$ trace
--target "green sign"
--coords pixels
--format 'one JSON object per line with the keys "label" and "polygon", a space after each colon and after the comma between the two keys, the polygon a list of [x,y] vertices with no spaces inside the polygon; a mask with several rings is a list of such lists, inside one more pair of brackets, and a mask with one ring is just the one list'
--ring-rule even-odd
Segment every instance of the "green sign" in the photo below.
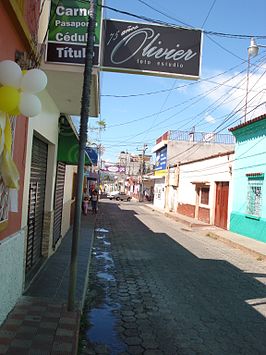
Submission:
{"label": "green sign", "polygon": [[[76,133],[73,129],[69,123],[67,119],[62,119],[59,126],[58,149],[57,156],[57,160],[65,163],[69,165],[78,165],[79,151],[79,139]],[[92,165],[91,160],[85,152],[85,165]]]}
{"label": "green sign", "polygon": [[[85,50],[88,36],[87,31],[89,15],[90,2],[82,0],[52,0],[50,14],[48,40],[46,61],[50,62],[54,62],[74,64],[83,64],[85,59]],[[99,57],[99,49],[101,29],[101,17],[102,9],[100,5],[102,1],[98,1],[96,13],[96,23],[94,39],[94,65],[98,65]]]}

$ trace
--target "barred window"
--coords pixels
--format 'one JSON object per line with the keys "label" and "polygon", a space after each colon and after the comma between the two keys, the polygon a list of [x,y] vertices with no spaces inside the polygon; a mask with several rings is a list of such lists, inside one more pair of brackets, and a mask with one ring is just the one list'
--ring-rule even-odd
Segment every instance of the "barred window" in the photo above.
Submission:
{"label": "barred window", "polygon": [[209,203],[209,187],[202,187],[201,190],[201,194],[200,203],[206,205],[210,204]]}
{"label": "barred window", "polygon": [[250,177],[248,177],[248,184],[247,205],[247,214],[254,216],[259,217],[261,216],[262,196],[262,191],[264,179],[264,178],[263,174],[262,176]]}
{"label": "barred window", "polygon": [[1,176],[0,177],[0,222],[7,220],[8,216],[8,189],[5,185]]}

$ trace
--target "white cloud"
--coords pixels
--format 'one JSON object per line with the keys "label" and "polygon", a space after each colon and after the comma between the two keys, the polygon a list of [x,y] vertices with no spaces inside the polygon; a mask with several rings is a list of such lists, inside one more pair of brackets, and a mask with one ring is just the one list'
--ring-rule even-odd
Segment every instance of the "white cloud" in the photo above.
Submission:
{"label": "white cloud", "polygon": [[209,123],[212,124],[216,122],[216,120],[212,115],[208,114],[206,114],[204,120]]}
{"label": "white cloud", "polygon": [[[212,123],[213,114],[218,108],[223,110],[229,114],[233,112],[237,113],[235,117],[243,118],[245,113],[247,75],[244,71],[240,73],[229,73],[217,76],[209,81],[202,81],[199,86],[200,93],[204,92],[205,96],[211,103],[206,114],[205,121]],[[254,73],[251,73],[249,77],[249,83],[247,111],[247,120],[254,118],[266,112],[266,105],[262,103],[266,101],[266,67],[262,67]],[[213,72],[206,75],[207,78],[220,73],[213,73]]]}

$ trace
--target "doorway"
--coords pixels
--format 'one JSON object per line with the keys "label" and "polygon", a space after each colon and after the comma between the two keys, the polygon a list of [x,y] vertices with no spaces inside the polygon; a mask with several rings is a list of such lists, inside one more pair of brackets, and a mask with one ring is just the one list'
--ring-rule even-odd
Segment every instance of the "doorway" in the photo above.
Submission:
{"label": "doorway", "polygon": [[215,226],[225,229],[227,229],[228,211],[228,204],[229,186],[229,182],[216,182],[216,193],[215,214],[215,218],[214,222]]}

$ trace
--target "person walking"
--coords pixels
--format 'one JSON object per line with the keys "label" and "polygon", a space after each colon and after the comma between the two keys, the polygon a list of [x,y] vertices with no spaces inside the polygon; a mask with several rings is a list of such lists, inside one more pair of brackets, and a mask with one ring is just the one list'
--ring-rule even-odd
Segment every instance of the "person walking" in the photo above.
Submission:
{"label": "person walking", "polygon": [[98,196],[98,192],[95,190],[93,190],[91,196],[92,212],[94,214],[98,213],[97,212]]}
{"label": "person walking", "polygon": [[83,204],[82,202],[83,211],[84,215],[87,215],[89,207],[89,195],[87,191],[87,188],[84,188],[83,195]]}

